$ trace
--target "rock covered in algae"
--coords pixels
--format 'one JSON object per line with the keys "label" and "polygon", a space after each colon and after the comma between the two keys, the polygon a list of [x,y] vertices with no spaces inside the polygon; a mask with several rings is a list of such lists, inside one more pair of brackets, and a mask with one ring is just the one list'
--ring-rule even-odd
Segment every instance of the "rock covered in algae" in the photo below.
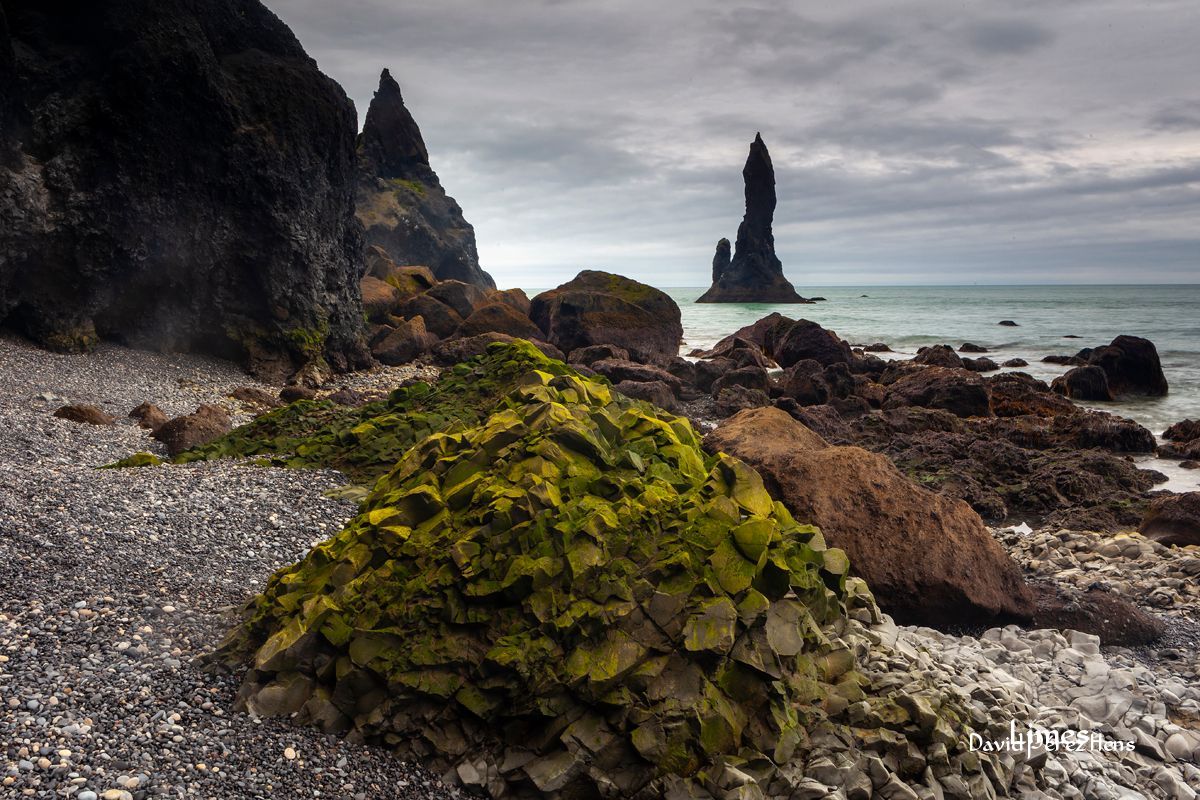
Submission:
{"label": "rock covered in algae", "polygon": [[863,583],[848,577],[845,553],[826,547],[817,529],[797,523],[766,491],[757,472],[730,456],[705,454],[691,425],[545,359],[526,345],[502,345],[484,358],[539,360],[481,421],[428,435],[411,448],[377,484],[347,527],[296,564],[276,574],[216,655],[228,665],[251,664],[239,701],[259,714],[297,714],[297,720],[394,747],[496,797],[658,797],[667,789],[714,788],[790,760],[831,706],[842,709],[863,696],[854,655],[836,636],[849,615],[877,614]]}

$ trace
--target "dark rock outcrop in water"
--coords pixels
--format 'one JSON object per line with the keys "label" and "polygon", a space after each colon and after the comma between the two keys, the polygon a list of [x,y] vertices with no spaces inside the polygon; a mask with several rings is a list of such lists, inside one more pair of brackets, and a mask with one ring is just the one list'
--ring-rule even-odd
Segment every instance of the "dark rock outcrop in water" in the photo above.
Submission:
{"label": "dark rock outcrop in water", "polygon": [[123,0],[85,5],[5,0],[0,25],[0,321],[50,347],[80,351],[107,337],[140,347],[200,351],[244,360],[263,377],[283,378],[305,365],[351,368],[367,363],[358,282],[362,268],[362,238],[353,216],[355,109],[340,87],[320,72],[287,27],[257,0],[213,0],[200,4],[175,0]]}
{"label": "dark rock outcrop in water", "polygon": [[746,212],[738,231],[735,252],[731,259],[728,239],[720,239],[713,262],[713,286],[696,302],[743,302],[806,303],[784,276],[781,263],[775,253],[772,224],[776,201],[774,172],[769,153],[759,134],[755,137],[744,169]]}
{"label": "dark rock outcrop in water", "polygon": [[358,143],[358,163],[359,177],[356,196],[357,214],[364,227],[368,244],[383,247],[397,264],[427,265],[439,280],[451,279],[485,288],[496,288],[493,279],[480,268],[473,227],[464,219],[462,210],[453,198],[448,196],[430,165],[428,153],[418,126],[404,103],[399,86],[386,68],[381,74],[379,87],[370,105]]}

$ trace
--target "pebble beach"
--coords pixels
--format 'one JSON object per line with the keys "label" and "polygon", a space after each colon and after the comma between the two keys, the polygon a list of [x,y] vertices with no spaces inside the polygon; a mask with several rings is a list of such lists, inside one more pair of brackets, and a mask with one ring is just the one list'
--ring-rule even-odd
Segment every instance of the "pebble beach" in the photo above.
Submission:
{"label": "pebble beach", "polygon": [[[230,363],[192,356],[154,354],[107,345],[88,355],[53,355],[13,338],[0,338],[0,684],[1,796],[122,800],[156,797],[253,798],[448,798],[462,796],[431,773],[384,750],[233,710],[240,676],[206,672],[195,661],[218,644],[238,609],[276,569],[294,562],[353,515],[354,505],[328,495],[346,481],[337,472],[288,470],[218,462],[121,470],[95,469],[136,451],[161,452],[160,445],[124,415],[147,400],[174,416],[205,402],[225,405],[237,424],[250,417],[227,393],[252,381]],[[1077,632],[999,628],[963,636],[883,622],[855,621],[856,635],[871,680],[917,695],[927,686],[950,687],[982,718],[1095,733],[1108,740],[1133,742],[1132,751],[1035,752],[1004,759],[999,772],[979,765],[978,780],[943,774],[937,750],[919,754],[927,776],[919,787],[902,783],[884,759],[848,754],[848,744],[832,738],[817,744],[806,766],[804,798],[927,798],[991,796],[983,786],[1006,786],[1013,796],[1036,798],[1195,798],[1200,790],[1200,589],[1200,551],[1161,546],[1133,534],[1007,529],[992,531],[1031,578],[1060,580],[1082,588],[1101,580],[1165,622],[1168,632],[1155,649],[1100,648],[1098,638]],[[81,425],[51,416],[68,401],[92,403],[120,419],[114,426]],[[355,376],[347,385],[362,390],[383,389],[419,372],[412,366]]]}

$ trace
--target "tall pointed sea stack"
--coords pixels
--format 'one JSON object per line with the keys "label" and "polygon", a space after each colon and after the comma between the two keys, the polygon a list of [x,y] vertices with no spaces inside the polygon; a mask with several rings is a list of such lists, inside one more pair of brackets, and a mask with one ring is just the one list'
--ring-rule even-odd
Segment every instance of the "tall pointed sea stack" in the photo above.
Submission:
{"label": "tall pointed sea stack", "polygon": [[719,240],[713,263],[713,285],[696,301],[710,303],[729,302],[796,303],[810,302],[798,295],[790,282],[784,277],[781,263],[775,253],[772,226],[776,200],[774,173],[769,153],[759,133],[751,145],[749,154],[743,173],[745,184],[746,213],[738,231],[735,251],[731,259],[728,239]]}
{"label": "tall pointed sea stack", "polygon": [[418,126],[404,103],[400,88],[388,70],[384,69],[366,117],[363,130],[358,139],[358,163],[357,214],[365,229],[367,244],[381,246],[399,264],[428,266],[439,279],[454,279],[485,288],[496,288],[493,279],[480,268],[473,228],[463,217],[462,209],[445,191],[430,165],[428,153]]}

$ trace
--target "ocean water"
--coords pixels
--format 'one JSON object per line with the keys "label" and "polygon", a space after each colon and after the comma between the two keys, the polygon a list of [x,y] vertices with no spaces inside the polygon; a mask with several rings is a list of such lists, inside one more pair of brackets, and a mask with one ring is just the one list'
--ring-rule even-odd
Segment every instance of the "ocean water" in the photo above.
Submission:
{"label": "ocean water", "polygon": [[[887,343],[899,357],[912,357],[920,346],[945,343],[957,349],[964,341],[982,345],[997,363],[1020,356],[1030,364],[1021,370],[1049,381],[1069,368],[1040,362],[1046,354],[1073,354],[1082,348],[1106,344],[1119,334],[1147,337],[1157,347],[1169,385],[1168,397],[1087,404],[1136,420],[1158,436],[1171,424],[1185,418],[1200,419],[1200,285],[1166,286],[1089,286],[795,287],[804,297],[826,297],[826,301],[811,305],[767,304],[695,304],[705,288],[664,288],[681,307],[685,341],[681,352],[710,347],[724,336],[775,311],[788,316],[813,320],[854,344]],[[1176,462],[1150,458],[1143,465],[1167,473],[1171,481],[1162,487],[1177,491],[1200,490],[1200,471],[1181,470]],[[999,326],[1001,320],[1015,320],[1019,327]]]}

